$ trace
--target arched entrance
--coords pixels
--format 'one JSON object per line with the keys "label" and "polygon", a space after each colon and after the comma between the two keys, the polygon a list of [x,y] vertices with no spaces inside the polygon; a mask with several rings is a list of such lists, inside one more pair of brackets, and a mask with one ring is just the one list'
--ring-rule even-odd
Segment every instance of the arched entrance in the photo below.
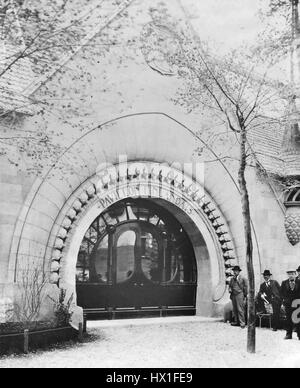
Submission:
{"label": "arched entrance", "polygon": [[[16,224],[10,251],[7,282],[13,286],[17,285],[22,265],[34,262],[43,267],[49,275],[49,293],[56,295],[60,288],[74,295],[74,305],[77,301],[76,288],[76,264],[82,241],[89,227],[98,216],[112,205],[127,198],[141,198],[151,200],[175,215],[176,219],[183,225],[193,246],[197,264],[197,288],[196,307],[197,315],[210,316],[218,314],[227,301],[226,288],[226,271],[230,264],[237,261],[242,267],[244,250],[242,225],[236,211],[239,200],[238,191],[232,191],[228,197],[228,191],[223,188],[232,184],[221,162],[205,165],[204,179],[198,179],[197,169],[199,157],[195,151],[199,145],[194,136],[182,125],[175,120],[163,114],[151,113],[132,115],[116,119],[93,129],[71,144],[58,161],[41,179],[37,179],[26,200]],[[114,166],[115,173],[111,174],[103,165]],[[257,271],[260,275],[259,255],[255,255]],[[128,160],[126,167],[122,165],[124,154]],[[44,311],[51,313],[52,309],[45,305]],[[166,143],[174,146],[165,147]],[[185,174],[183,179],[182,166]]]}
{"label": "arched entrance", "polygon": [[150,199],[137,199],[129,198],[113,205],[99,215],[93,222],[84,236],[78,255],[76,277],[77,304],[82,307],[90,317],[99,318],[111,317],[121,318],[130,316],[175,315],[194,315],[196,310],[197,276],[196,260],[193,245],[184,227],[174,215]]}
{"label": "arched entrance", "polygon": [[[124,313],[135,310],[135,314],[155,313],[182,313],[209,316],[218,314],[226,298],[226,263],[235,259],[233,255],[234,249],[229,229],[222,214],[214,204],[213,200],[195,180],[186,174],[183,181],[182,174],[174,168],[158,164],[139,161],[113,167],[102,170],[79,188],[62,210],[60,220],[60,226],[54,234],[51,270],[51,282],[75,296],[75,303],[82,306],[97,317],[102,314],[118,315],[124,309]],[[163,261],[165,254],[165,260],[171,260],[171,242],[178,249],[183,261],[183,283],[171,278],[171,269]],[[142,256],[146,256],[147,240],[156,246],[157,252],[156,265],[158,269],[158,282],[153,281]],[[165,221],[165,229],[147,221],[156,216]],[[126,249],[128,253],[127,264],[119,270],[118,263],[125,263],[120,258]],[[181,229],[184,237],[184,249],[179,249]],[[174,267],[180,264],[176,257],[173,259]],[[103,260],[98,258],[107,250]],[[133,301],[136,294],[142,299]],[[76,284],[76,275],[79,282],[89,284]]]}

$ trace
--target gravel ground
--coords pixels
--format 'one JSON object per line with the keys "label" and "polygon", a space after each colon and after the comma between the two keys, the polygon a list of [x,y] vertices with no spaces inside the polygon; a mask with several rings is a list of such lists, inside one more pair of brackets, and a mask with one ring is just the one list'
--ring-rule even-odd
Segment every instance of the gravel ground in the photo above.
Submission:
{"label": "gravel ground", "polygon": [[213,321],[189,320],[185,321],[145,321],[141,324],[120,322],[113,325],[107,323],[103,325],[94,324],[88,331],[92,338],[81,344],[69,344],[50,351],[42,351],[26,356],[13,356],[0,358],[0,368],[55,368],[59,367],[68,368],[79,368],[84,367],[99,368],[131,368],[135,367],[166,368],[185,368],[216,368],[250,367],[259,368],[300,367],[300,343],[296,338],[292,341],[284,341],[283,338],[285,333],[281,331],[276,333],[266,329],[257,329],[257,355],[250,355],[245,351],[246,345],[246,331],[220,322]]}

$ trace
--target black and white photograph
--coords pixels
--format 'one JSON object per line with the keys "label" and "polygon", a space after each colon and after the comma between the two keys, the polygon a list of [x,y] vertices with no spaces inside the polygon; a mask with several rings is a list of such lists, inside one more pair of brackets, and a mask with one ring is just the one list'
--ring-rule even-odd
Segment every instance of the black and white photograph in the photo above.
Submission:
{"label": "black and white photograph", "polygon": [[67,368],[100,369],[100,384],[136,386],[162,384],[189,385],[196,382],[196,369],[257,369],[300,368],[300,0],[0,0],[0,369]]}

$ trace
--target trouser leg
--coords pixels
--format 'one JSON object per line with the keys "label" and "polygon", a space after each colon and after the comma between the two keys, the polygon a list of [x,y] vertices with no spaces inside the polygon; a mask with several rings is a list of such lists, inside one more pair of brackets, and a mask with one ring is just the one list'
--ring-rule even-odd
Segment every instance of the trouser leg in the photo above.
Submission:
{"label": "trouser leg", "polygon": [[280,318],[281,304],[276,302],[272,303],[273,310],[272,323],[272,328],[277,330],[279,328]]}
{"label": "trouser leg", "polygon": [[243,294],[240,294],[236,296],[236,300],[238,313],[239,321],[241,326],[245,326],[246,324],[246,316],[245,312],[246,308],[245,299]]}
{"label": "trouser leg", "polygon": [[292,320],[293,308],[292,310],[291,306],[286,306],[286,319],[287,319],[286,323],[286,327],[287,335],[292,337],[293,333],[294,324]]}
{"label": "trouser leg", "polygon": [[235,324],[236,323],[237,325],[239,322],[238,314],[238,310],[237,305],[236,298],[234,295],[232,298],[233,311]]}

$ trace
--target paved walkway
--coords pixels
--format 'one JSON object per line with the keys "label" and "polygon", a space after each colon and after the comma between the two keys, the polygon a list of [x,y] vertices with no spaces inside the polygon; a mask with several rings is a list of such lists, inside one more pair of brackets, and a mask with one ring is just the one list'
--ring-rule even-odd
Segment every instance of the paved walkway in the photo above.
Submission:
{"label": "paved walkway", "polygon": [[85,343],[60,346],[57,350],[42,351],[26,356],[12,356],[0,359],[0,368],[18,367],[23,368],[54,368],[58,367],[69,368],[84,368],[88,367],[97,368],[131,368],[138,367],[169,368],[174,367],[180,368],[189,367],[193,368],[212,367],[230,368],[235,367],[300,367],[300,343],[296,338],[292,341],[283,341],[284,332],[274,333],[267,329],[257,329],[257,355],[249,355],[246,351],[246,342],[247,332],[215,320],[210,320],[194,317],[190,318],[176,318],[146,319],[125,321],[95,322],[89,322],[88,331],[91,336]]}
{"label": "paved walkway", "polygon": [[190,317],[177,317],[159,318],[129,319],[94,321],[88,321],[88,329],[106,328],[127,327],[131,327],[150,326],[170,324],[179,323],[187,324],[188,323],[213,323],[220,322],[222,318],[206,318],[194,316]]}

